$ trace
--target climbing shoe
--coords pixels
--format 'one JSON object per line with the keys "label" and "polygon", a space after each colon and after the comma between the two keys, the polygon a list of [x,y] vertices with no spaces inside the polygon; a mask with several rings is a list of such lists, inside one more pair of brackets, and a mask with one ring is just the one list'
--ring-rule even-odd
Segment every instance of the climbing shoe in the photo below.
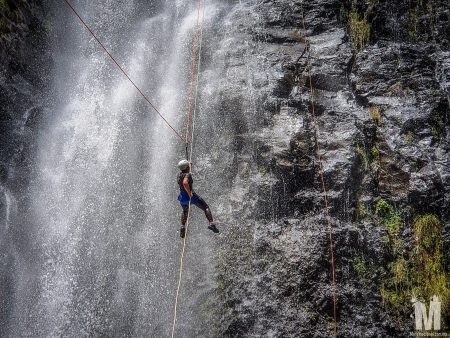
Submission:
{"label": "climbing shoe", "polygon": [[219,233],[219,229],[217,228],[215,224],[211,224],[208,226],[208,230],[209,229],[215,233]]}
{"label": "climbing shoe", "polygon": [[186,228],[185,227],[181,227],[180,230],[180,237],[183,238],[185,237]]}

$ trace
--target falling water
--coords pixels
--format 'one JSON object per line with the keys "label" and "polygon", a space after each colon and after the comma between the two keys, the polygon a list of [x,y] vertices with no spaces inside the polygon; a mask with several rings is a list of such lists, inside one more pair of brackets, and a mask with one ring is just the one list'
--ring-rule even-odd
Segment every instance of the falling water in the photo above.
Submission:
{"label": "falling water", "polygon": [[[170,334],[180,248],[180,240],[177,233],[179,225],[179,208],[176,202],[176,163],[184,153],[183,146],[173,133],[151,110],[66,7],[61,3],[54,9],[53,36],[54,81],[47,94],[46,117],[38,138],[36,158],[28,192],[29,204],[18,212],[15,218],[15,226],[26,225],[26,234],[22,244],[11,251],[14,258],[14,289],[8,310],[9,324],[3,330],[7,336],[73,337],[92,336],[141,336],[162,337]],[[182,133],[184,123],[188,83],[190,75],[191,47],[196,16],[195,3],[187,0],[167,1],[150,10],[142,3],[104,0],[96,2],[74,1],[75,6],[123,67],[171,123]],[[192,237],[191,257],[186,260],[186,279],[183,284],[177,329],[185,336],[193,336],[192,332],[206,332],[195,308],[211,287],[208,282],[213,265],[208,257],[213,249],[209,235],[199,225]],[[208,42],[208,31],[219,12],[212,1],[205,4],[205,41]],[[195,223],[205,222],[198,212],[194,217]]]}

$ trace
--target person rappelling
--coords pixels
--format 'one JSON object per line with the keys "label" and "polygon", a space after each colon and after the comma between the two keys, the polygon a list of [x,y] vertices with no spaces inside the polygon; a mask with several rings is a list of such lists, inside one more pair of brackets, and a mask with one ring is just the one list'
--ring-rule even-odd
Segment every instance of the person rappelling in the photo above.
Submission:
{"label": "person rappelling", "polygon": [[219,233],[218,229],[214,223],[212,214],[208,205],[201,197],[192,190],[193,180],[191,172],[192,168],[192,162],[185,160],[181,160],[178,164],[178,168],[182,171],[178,174],[177,181],[180,189],[180,193],[178,197],[182,208],[180,235],[181,239],[185,237],[186,229],[186,223],[188,218],[189,208],[189,201],[191,205],[195,205],[204,211],[206,217],[209,223],[208,228],[215,233]]}

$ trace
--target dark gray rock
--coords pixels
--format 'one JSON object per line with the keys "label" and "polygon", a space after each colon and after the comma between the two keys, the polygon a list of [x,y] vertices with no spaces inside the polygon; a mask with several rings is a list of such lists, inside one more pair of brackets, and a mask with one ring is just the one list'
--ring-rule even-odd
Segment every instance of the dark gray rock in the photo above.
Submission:
{"label": "dark gray rock", "polygon": [[[436,20],[433,27],[425,25],[431,14],[419,18],[416,41],[408,33],[408,3],[380,1],[370,10],[370,1],[358,2],[358,11],[365,13],[372,26],[370,41],[362,50],[354,50],[346,23],[345,12],[350,10],[351,2],[329,0],[303,3],[306,30],[303,26],[301,1],[247,1],[236,5],[226,17],[228,44],[220,46],[220,53],[228,56],[222,73],[228,75],[226,83],[214,83],[221,91],[228,93],[215,108],[238,124],[235,135],[225,135],[214,150],[239,138],[239,149],[229,149],[233,155],[233,162],[217,158],[216,166],[245,168],[230,175],[229,202],[223,202],[220,217],[225,223],[241,225],[225,231],[221,252],[225,260],[217,267],[224,284],[218,303],[225,305],[219,330],[221,336],[326,337],[332,334],[332,297],[328,226],[323,216],[323,203],[315,144],[316,136],[320,149],[332,222],[337,285],[338,337],[407,337],[414,324],[398,325],[382,305],[380,291],[383,273],[390,259],[383,238],[387,232],[371,219],[359,220],[358,209],[362,204],[370,208],[382,198],[394,204],[406,222],[402,235],[410,249],[413,245],[412,218],[424,213],[435,213],[447,225],[449,220],[448,110],[448,37],[437,32],[448,30],[448,10],[443,3],[435,3]],[[307,65],[307,38],[311,44],[311,79],[313,87],[318,134],[314,131]],[[370,272],[362,280],[354,269],[356,257],[365,257]],[[222,110],[232,103],[233,110]],[[448,238],[448,224],[443,235]]]}

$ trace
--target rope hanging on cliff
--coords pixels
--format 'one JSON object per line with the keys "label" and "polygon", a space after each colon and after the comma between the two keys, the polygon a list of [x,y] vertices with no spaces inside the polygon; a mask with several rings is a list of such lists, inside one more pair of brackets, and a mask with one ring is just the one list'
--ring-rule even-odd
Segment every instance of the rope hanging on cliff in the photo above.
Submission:
{"label": "rope hanging on cliff", "polygon": [[[333,301],[333,337],[337,338],[337,322],[336,299],[336,285],[335,270],[334,257],[332,227],[331,218],[329,213],[328,198],[327,191],[324,179],[323,166],[321,155],[320,153],[319,136],[320,135],[315,112],[314,91],[312,82],[311,67],[311,47],[310,40],[306,39],[306,47],[308,50],[307,63],[309,83],[312,118],[315,132],[316,148],[316,155],[319,166],[319,172],[322,189],[323,192],[324,206],[325,213],[328,226],[331,264],[332,283]],[[301,7],[303,27],[304,32],[306,33],[305,15],[303,5],[303,1],[301,1]]]}
{"label": "rope hanging on cliff", "polygon": [[180,140],[184,142],[182,135],[177,131],[175,129],[159,111],[151,102],[148,98],[136,84],[119,64],[108,50],[86,23],[73,6],[68,0],[64,0],[64,1],[77,17],[84,26],[98,43],[118,68],[144,99],[150,106],[159,116],[165,123],[175,134]]}
{"label": "rope hanging on cliff", "polygon": [[[185,139],[186,149],[186,158],[192,161],[193,144],[195,125],[195,121],[197,106],[197,102],[199,79],[201,60],[201,52],[203,31],[204,9],[203,10],[202,19],[200,23],[200,14],[201,0],[197,0],[197,19],[195,29],[195,35],[192,48],[192,64],[191,79],[189,87],[186,129]],[[176,292],[174,308],[173,320],[171,337],[174,338],[177,318],[177,308],[180,291],[183,269],[184,257],[188,234],[188,230],[191,207],[191,203],[189,199],[187,219],[185,227],[185,238],[184,236],[180,260],[179,273]],[[189,140],[189,135],[192,109],[193,107],[193,114],[191,136]],[[190,151],[188,151],[189,142],[191,146]],[[196,82],[195,89],[195,94],[194,91],[194,82]],[[194,99],[194,104],[192,108],[192,99]]]}

